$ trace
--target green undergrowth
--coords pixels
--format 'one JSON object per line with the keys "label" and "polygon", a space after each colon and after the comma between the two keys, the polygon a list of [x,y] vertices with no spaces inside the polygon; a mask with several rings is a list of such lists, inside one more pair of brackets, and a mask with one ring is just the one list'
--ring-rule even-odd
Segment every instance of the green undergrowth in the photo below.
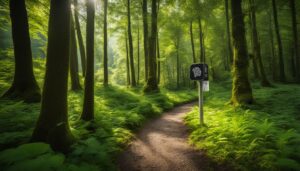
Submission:
{"label": "green undergrowth", "polygon": [[221,85],[211,85],[212,92],[206,93],[204,110],[205,112],[205,126],[199,127],[199,116],[197,107],[185,117],[185,121],[191,130],[189,141],[199,149],[205,151],[208,156],[218,162],[227,164],[237,170],[300,170],[300,85],[276,85],[272,88],[263,88],[254,83],[254,90],[255,104],[241,108],[234,108],[227,103],[230,98],[230,91],[229,84],[225,87]]}
{"label": "green undergrowth", "polygon": [[[142,88],[134,89],[116,86],[103,87],[100,83],[96,83],[95,88],[95,120],[92,122],[84,122],[79,120],[82,109],[83,91],[73,92],[69,90],[68,99],[68,111],[71,130],[77,140],[72,147],[72,151],[66,155],[52,151],[48,144],[40,143],[28,143],[40,111],[40,103],[34,104],[27,104],[20,101],[0,100],[0,170],[32,171],[37,170],[116,170],[114,162],[116,155],[124,149],[133,136],[133,132],[143,124],[147,119],[158,116],[164,111],[172,108],[176,105],[191,101],[197,99],[197,92],[193,90],[186,90],[172,91],[161,88],[160,93],[152,94],[142,94]],[[4,92],[9,86],[12,80],[13,66],[11,61],[0,61],[0,93]],[[34,63],[35,69],[34,69],[37,80],[42,88],[44,60],[35,60]]]}

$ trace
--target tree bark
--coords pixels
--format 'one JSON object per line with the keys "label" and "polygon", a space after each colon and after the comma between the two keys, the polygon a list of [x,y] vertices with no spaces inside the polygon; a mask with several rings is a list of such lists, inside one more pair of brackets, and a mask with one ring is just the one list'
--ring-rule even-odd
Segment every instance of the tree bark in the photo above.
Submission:
{"label": "tree bark", "polygon": [[128,33],[129,49],[130,66],[131,76],[131,85],[132,87],[136,87],[135,72],[134,62],[133,51],[133,43],[131,29],[131,15],[130,4],[130,0],[127,0],[127,11],[128,27]]}
{"label": "tree bark", "polygon": [[148,41],[149,43],[148,32],[148,17],[147,6],[148,8],[147,4],[147,0],[143,0],[142,5],[143,22],[143,34],[144,40],[143,38],[144,44],[144,54],[145,60],[144,58],[145,64],[145,81],[149,80],[148,79],[149,69],[148,70],[149,63],[148,65],[149,61],[149,48]]}
{"label": "tree bark", "polygon": [[44,84],[41,108],[40,114],[32,136],[31,141],[38,142],[45,142],[50,144],[53,149],[58,151],[67,152],[74,139],[71,133],[68,122],[67,99],[68,77],[69,60],[70,26],[70,0],[51,0],[50,11],[48,37],[47,59],[46,66],[45,80]]}
{"label": "tree bark", "polygon": [[265,71],[262,60],[260,44],[258,36],[257,28],[256,23],[256,9],[254,0],[249,0],[250,9],[251,21],[252,38],[253,42],[254,62],[255,60],[258,64],[260,73],[261,78],[260,76],[261,85],[265,87],[270,87],[271,85],[265,73]]}
{"label": "tree bark", "polygon": [[231,41],[230,29],[229,14],[228,0],[223,1],[225,2],[225,8],[226,24],[227,40],[227,44],[228,48],[227,50],[228,52],[228,56],[231,66],[233,62],[233,55]]}
{"label": "tree bark", "polygon": [[270,66],[272,67],[270,68],[272,73],[273,81],[276,81],[277,77],[276,70],[274,68],[277,66],[275,54],[274,42],[273,35],[272,20],[272,16],[270,12],[269,15],[269,33],[270,39],[271,45],[270,43],[271,49],[271,56],[272,58],[270,62],[271,64]]}
{"label": "tree bark", "polygon": [[103,83],[105,87],[106,86],[108,85],[108,64],[107,43],[108,42],[107,39],[107,6],[108,1],[106,0],[104,0],[104,45],[103,43],[104,47],[103,53],[104,51],[103,62],[104,75],[104,79]]}
{"label": "tree bark", "polygon": [[161,83],[160,82],[161,68],[160,56],[159,41],[159,35],[157,31],[156,47],[157,45],[157,61],[158,59],[157,64],[157,84]]}
{"label": "tree bark", "polygon": [[149,73],[148,78],[144,91],[147,92],[152,92],[159,91],[159,89],[157,83],[157,71],[156,52],[156,46],[157,28],[157,0],[152,0],[152,4],[151,29],[151,36],[149,42]]}
{"label": "tree bark", "polygon": [[85,87],[84,96],[83,109],[81,117],[82,121],[83,120],[89,121],[94,119],[94,28],[95,8],[95,1],[93,0],[88,0],[86,1],[87,11],[87,21],[86,32],[87,30],[86,37],[87,56],[86,65],[87,63],[86,68]]}
{"label": "tree bark", "polygon": [[138,36],[137,45],[137,86],[139,84],[140,76],[140,29],[139,20],[138,22],[138,34],[137,38]]}
{"label": "tree bark", "polygon": [[176,46],[176,64],[177,68],[176,66],[177,70],[176,81],[177,89],[181,88],[180,87],[180,81],[179,83],[180,79],[180,67],[179,52],[179,38],[177,38],[175,48]]}
{"label": "tree bark", "polygon": [[40,102],[41,97],[40,90],[35,78],[33,71],[32,55],[29,31],[28,21],[26,8],[24,0],[10,0],[9,2],[11,23],[12,25],[12,34],[14,50],[15,60],[15,68],[14,79],[12,84],[10,88],[3,94],[3,98],[15,99],[19,99],[23,100],[28,103],[33,102]]}
{"label": "tree bark", "polygon": [[274,0],[272,0],[273,15],[274,19],[274,23],[276,35],[278,47],[279,66],[279,78],[281,82],[285,82],[286,81],[285,72],[284,62],[283,53],[282,42],[279,27],[277,13],[276,1]]}
{"label": "tree bark", "polygon": [[80,24],[78,16],[78,4],[77,0],[74,0],[74,12],[75,10],[74,14],[76,30],[78,41],[80,53],[81,61],[82,73],[83,77],[85,77],[86,67],[86,54],[84,45],[82,36],[81,31]]}
{"label": "tree bark", "polygon": [[292,26],[294,42],[294,50],[295,56],[294,54],[295,59],[294,60],[296,64],[296,76],[297,82],[299,82],[300,84],[300,56],[299,47],[298,36],[297,19],[296,9],[295,4],[295,0],[288,0],[290,1],[290,5],[292,21]]}
{"label": "tree bark", "polygon": [[[195,63],[196,63],[195,47],[194,44],[193,29],[193,21],[190,21],[190,35],[192,50],[192,56],[193,54],[192,58],[192,62]],[[193,85],[195,88],[197,83],[195,81],[194,80]]]}
{"label": "tree bark", "polygon": [[203,40],[203,36],[202,23],[200,18],[198,18],[199,33],[200,50],[200,62],[205,63],[204,50]]}
{"label": "tree bark", "polygon": [[190,37],[191,41],[192,53],[193,56],[192,57],[193,63],[196,63],[195,49],[194,45],[193,30],[193,21],[190,21]]}
{"label": "tree bark", "polygon": [[248,54],[246,44],[245,32],[242,9],[241,4],[242,0],[231,0],[232,27],[233,48],[234,50],[234,59],[232,69],[233,67],[233,77],[232,94],[231,101],[234,106],[238,105],[251,104],[253,101],[252,91],[250,83],[248,77]]}
{"label": "tree bark", "polygon": [[71,14],[71,25],[70,42],[70,68],[71,86],[71,90],[76,91],[80,90],[82,89],[80,83],[80,81],[78,73],[78,58],[77,49],[76,36],[75,32],[73,19],[72,16],[72,11]]}
{"label": "tree bark", "polygon": [[129,64],[130,66],[129,61],[129,57],[128,42],[127,33],[125,33],[125,38],[126,44],[125,42],[126,50],[126,70],[127,78],[126,76],[127,80],[127,86],[130,86],[130,81],[131,83],[130,78],[130,68]]}

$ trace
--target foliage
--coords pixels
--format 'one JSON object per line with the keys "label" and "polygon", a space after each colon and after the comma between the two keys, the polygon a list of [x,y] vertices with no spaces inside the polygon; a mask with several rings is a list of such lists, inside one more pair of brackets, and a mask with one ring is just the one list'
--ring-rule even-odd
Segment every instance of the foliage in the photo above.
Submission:
{"label": "foliage", "polygon": [[191,128],[192,132],[189,138],[190,143],[194,144],[198,148],[206,151],[207,155],[217,161],[232,165],[235,169],[242,170],[300,170],[300,154],[299,156],[300,133],[299,118],[300,90],[299,86],[293,85],[276,85],[276,88],[261,89],[256,83],[254,91],[256,99],[256,104],[245,108],[234,108],[229,105],[225,105],[231,95],[228,89],[217,85],[213,85],[213,89],[205,99],[205,120],[206,126],[200,127],[198,122],[198,109],[196,108],[186,116],[185,121],[187,125]]}
{"label": "foliage", "polygon": [[[23,144],[27,143],[31,135],[40,110],[40,104],[28,104],[18,101],[1,100],[0,103],[0,149],[5,151],[0,152],[0,166],[6,170],[57,170],[58,168],[64,170],[114,170],[116,169],[113,163],[114,156],[120,152],[130,141],[133,135],[132,131],[140,127],[145,120],[149,118],[159,116],[160,113],[171,108],[176,105],[196,99],[197,92],[189,89],[185,90],[172,91],[165,89],[161,89],[160,93],[152,94],[142,95],[142,87],[134,89],[127,89],[126,87],[116,86],[103,87],[97,83],[95,89],[95,120],[92,122],[84,122],[79,120],[82,109],[83,92],[69,92],[68,99],[69,120],[72,132],[77,139],[77,143],[73,145],[72,152],[66,155],[54,152],[45,144],[37,143]],[[2,60],[0,64],[0,93],[8,88],[13,76],[13,61],[9,60]],[[44,59],[34,60],[34,70],[38,83],[42,85],[44,70]],[[16,148],[5,150],[4,149],[19,146]]]}

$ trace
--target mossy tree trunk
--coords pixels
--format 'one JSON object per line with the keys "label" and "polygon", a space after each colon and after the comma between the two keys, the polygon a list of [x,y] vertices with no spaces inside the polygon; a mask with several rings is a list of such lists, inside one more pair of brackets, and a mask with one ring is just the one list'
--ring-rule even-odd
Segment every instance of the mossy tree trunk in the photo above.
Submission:
{"label": "mossy tree trunk", "polygon": [[265,73],[265,71],[262,60],[260,44],[258,36],[258,33],[256,23],[256,8],[254,0],[249,0],[250,10],[251,27],[253,44],[254,62],[255,60],[258,64],[259,69],[261,78],[260,76],[261,85],[267,87],[271,86],[271,85]]}
{"label": "mossy tree trunk", "polygon": [[144,39],[143,37],[144,45],[144,56],[145,60],[144,58],[145,64],[145,81],[149,80],[148,79],[149,68],[148,70],[149,63],[148,65],[149,61],[149,47],[148,40],[149,42],[148,33],[148,21],[147,0],[143,0],[142,3],[142,7],[143,23],[143,35]]}
{"label": "mossy tree trunk", "polygon": [[225,9],[226,25],[227,41],[228,60],[229,59],[231,66],[233,62],[233,56],[232,47],[231,40],[230,29],[229,14],[229,9],[228,0],[223,1],[225,2]]}
{"label": "mossy tree trunk", "polygon": [[104,51],[103,60],[104,77],[103,83],[105,87],[106,86],[108,85],[108,61],[107,44],[108,40],[107,39],[107,10],[108,0],[104,0],[104,26],[103,30],[104,28],[103,34],[104,32],[104,40],[103,47],[104,45],[103,53]]}
{"label": "mossy tree trunk", "polygon": [[70,42],[70,68],[71,86],[71,90],[76,91],[80,90],[82,89],[80,83],[80,81],[78,73],[78,60],[77,47],[76,36],[75,32],[73,19],[72,16],[72,11],[71,14],[71,25]]}
{"label": "mossy tree trunk", "polygon": [[233,105],[238,105],[251,104],[253,101],[252,91],[250,83],[248,77],[248,54],[246,45],[245,30],[244,25],[242,8],[241,6],[242,0],[231,0],[232,27],[233,48],[234,52],[234,57],[232,69],[233,69],[233,77],[232,94],[231,101]]}
{"label": "mossy tree trunk", "polygon": [[14,50],[15,62],[15,68],[14,79],[12,84],[10,88],[3,94],[2,98],[16,99],[20,99],[26,102],[40,102],[41,97],[40,90],[35,78],[33,71],[32,55],[29,31],[28,21],[26,8],[25,4],[25,0],[10,0],[9,2],[11,23],[12,25],[12,34]]}
{"label": "mossy tree trunk", "polygon": [[83,109],[81,117],[81,119],[88,121],[94,119],[94,28],[95,22],[94,24],[95,12],[95,1],[93,0],[88,0],[86,1],[87,11],[87,21],[86,32],[87,30],[86,37],[87,56],[86,65],[86,70],[85,83],[84,96]]}
{"label": "mossy tree trunk", "polygon": [[278,49],[279,65],[279,78],[281,82],[285,82],[286,81],[285,72],[284,62],[283,53],[282,41],[281,38],[279,26],[277,12],[276,1],[274,0],[272,0],[273,15],[274,19],[274,25],[276,34]]}
{"label": "mossy tree trunk", "polygon": [[86,67],[86,54],[84,45],[81,31],[80,24],[78,16],[79,15],[78,12],[79,8],[78,10],[78,4],[77,0],[74,0],[74,14],[76,30],[78,41],[80,53],[81,61],[82,73],[83,77],[85,77]]}
{"label": "mossy tree trunk", "polygon": [[140,29],[139,20],[138,22],[138,29],[137,33],[138,31],[137,36],[138,40],[137,41],[137,85],[139,85],[140,77]]}
{"label": "mossy tree trunk", "polygon": [[270,39],[271,53],[271,58],[272,58],[270,62],[271,64],[270,63],[271,68],[269,69],[271,69],[273,81],[275,81],[277,78],[276,70],[274,69],[277,65],[276,61],[276,57],[274,44],[273,33],[273,29],[272,16],[270,11],[269,14],[269,35]]}
{"label": "mossy tree trunk", "polygon": [[134,87],[136,86],[135,71],[134,63],[133,50],[133,44],[131,28],[131,15],[130,4],[130,0],[127,0],[127,19],[128,23],[127,23],[128,28],[127,32],[128,30],[128,35],[129,51],[130,66],[131,80],[131,86]]}
{"label": "mossy tree trunk", "polygon": [[157,84],[161,83],[160,82],[161,72],[161,68],[160,55],[159,40],[159,35],[157,31],[157,38],[156,42],[157,50],[157,61],[158,59],[157,64]]}
{"label": "mossy tree trunk", "polygon": [[126,53],[126,74],[127,82],[127,86],[130,86],[130,82],[131,84],[130,79],[131,79],[130,76],[130,70],[129,57],[128,42],[127,33],[125,33],[125,39]]}
{"label": "mossy tree trunk", "polygon": [[290,7],[291,11],[292,23],[292,27],[294,43],[293,42],[294,48],[294,55],[295,59],[294,60],[296,64],[296,68],[299,68],[297,69],[296,70],[296,76],[297,82],[299,82],[300,84],[300,56],[299,47],[298,36],[297,19],[297,15],[296,11],[295,0],[289,0]]}
{"label": "mossy tree trunk", "polygon": [[73,141],[73,137],[70,131],[68,120],[67,101],[68,76],[69,62],[70,24],[70,5],[69,0],[51,0],[48,36],[48,40],[47,57],[45,79],[42,98],[41,111],[37,123],[32,136],[31,141],[38,142],[44,142],[49,143],[54,150],[65,152],[68,150]]}
{"label": "mossy tree trunk", "polygon": [[152,5],[151,24],[151,35],[149,41],[149,72],[148,79],[146,85],[144,89],[145,92],[154,92],[159,90],[157,83],[157,70],[156,51],[156,47],[157,29],[157,0],[152,0]]}

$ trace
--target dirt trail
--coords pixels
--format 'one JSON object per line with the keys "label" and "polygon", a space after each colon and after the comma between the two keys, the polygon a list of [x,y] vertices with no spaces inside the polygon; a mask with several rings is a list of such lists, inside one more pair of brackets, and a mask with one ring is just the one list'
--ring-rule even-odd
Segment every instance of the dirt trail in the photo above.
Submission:
{"label": "dirt trail", "polygon": [[130,145],[127,150],[120,155],[117,161],[118,166],[121,171],[135,171],[139,170],[167,171],[171,170],[186,171],[211,170],[225,170],[225,169],[212,163],[201,151],[197,151],[187,143],[188,133],[188,129],[183,123],[183,116],[192,109],[192,107],[197,103],[190,103],[175,108],[172,110],[163,114],[162,117],[156,119],[148,122],[144,126],[138,133],[134,141]]}

